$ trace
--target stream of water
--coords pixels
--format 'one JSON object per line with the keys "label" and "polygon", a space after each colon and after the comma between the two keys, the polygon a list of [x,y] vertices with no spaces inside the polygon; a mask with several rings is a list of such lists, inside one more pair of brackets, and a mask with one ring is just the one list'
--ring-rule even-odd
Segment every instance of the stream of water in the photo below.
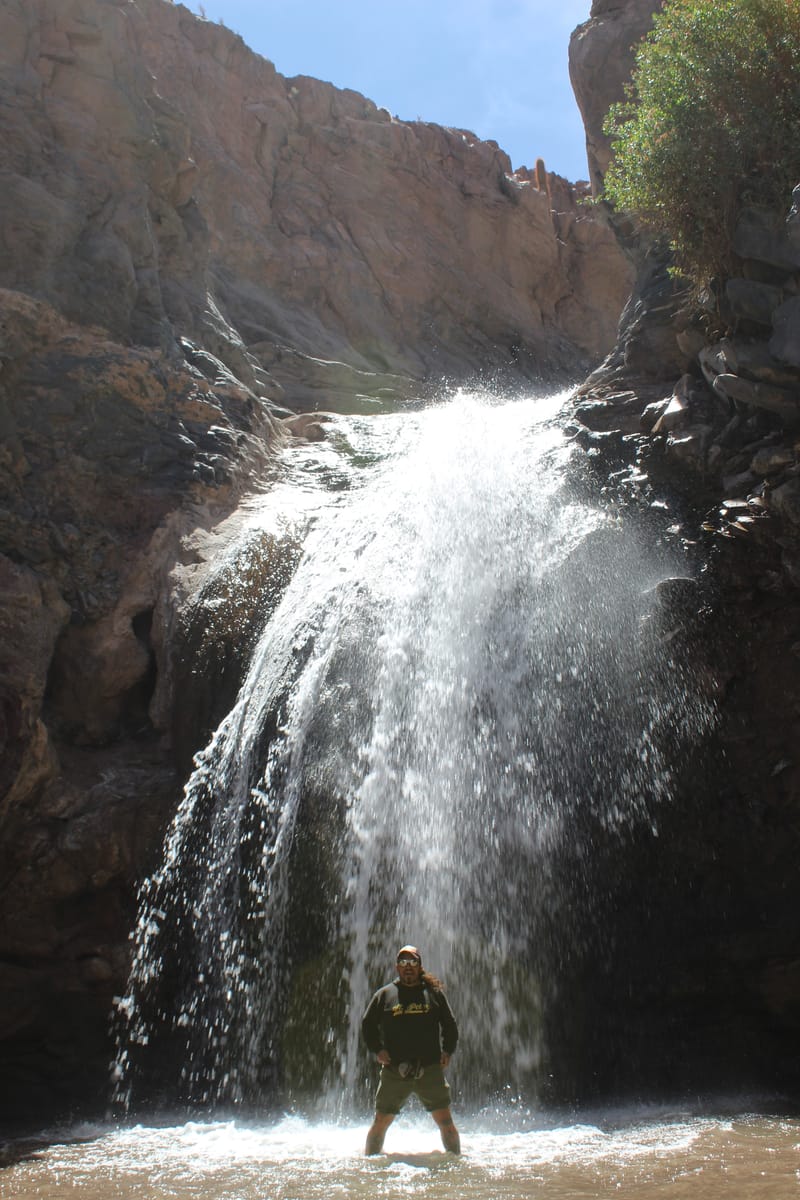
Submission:
{"label": "stream of water", "polygon": [[391,1128],[384,1155],[366,1160],[362,1154],[364,1128],[348,1124],[313,1124],[294,1116],[267,1126],[228,1122],[71,1131],[73,1138],[44,1148],[31,1146],[26,1159],[0,1173],[0,1192],[5,1200],[65,1200],[78,1194],[85,1200],[324,1200],[339,1197],[349,1200],[535,1200],[579,1200],[618,1196],[622,1200],[762,1200],[795,1200],[800,1192],[800,1121],[753,1116],[695,1117],[675,1113],[621,1121],[608,1117],[549,1124],[516,1118],[516,1128],[496,1128],[487,1114],[462,1121],[464,1152],[458,1159],[437,1149],[433,1123],[409,1114]]}

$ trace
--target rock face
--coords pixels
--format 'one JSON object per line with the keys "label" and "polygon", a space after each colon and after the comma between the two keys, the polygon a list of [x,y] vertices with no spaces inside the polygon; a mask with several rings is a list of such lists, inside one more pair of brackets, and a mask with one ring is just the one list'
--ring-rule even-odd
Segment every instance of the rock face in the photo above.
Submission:
{"label": "rock face", "polygon": [[603,131],[603,123],[611,105],[624,99],[624,86],[630,79],[636,46],[651,28],[654,14],[661,6],[658,0],[593,0],[589,20],[578,27],[572,34],[569,49],[570,78],[585,128],[590,179],[594,195],[600,194],[604,175],[610,159],[610,144]]}
{"label": "rock face", "polygon": [[[612,216],[637,261],[637,276],[614,350],[580,388],[574,433],[606,494],[635,511],[669,513],[665,538],[696,563],[696,596],[686,604],[665,603],[663,636],[701,670],[716,708],[715,726],[702,755],[689,765],[655,843],[627,847],[624,864],[602,876],[611,883],[615,950],[598,943],[574,978],[573,993],[591,992],[590,1037],[581,1040],[563,1028],[561,1047],[574,1046],[555,1067],[581,1091],[593,1075],[601,1092],[626,1092],[643,1079],[660,1080],[661,1092],[751,1087],[795,1097],[800,1091],[800,980],[794,912],[798,904],[800,765],[797,758],[800,670],[795,632],[800,621],[800,497],[798,443],[800,403],[799,188],[790,212],[743,211],[734,238],[739,270],[701,312],[668,273],[669,256]],[[633,59],[631,48],[651,24],[654,0],[593,4],[591,20],[574,32],[570,50],[571,74],[586,126],[592,188],[599,193],[610,150],[601,128],[608,105],[622,96]]]}
{"label": "rock face", "polygon": [[168,687],[169,569],[179,556],[182,535],[230,507],[252,470],[259,469],[279,425],[241,385],[217,388],[168,362],[159,350],[122,346],[102,330],[72,324],[45,303],[11,291],[0,291],[2,350],[0,397],[3,430],[0,580],[0,771],[0,1048],[7,1115],[46,1114],[68,1106],[77,1088],[95,1089],[106,1050],[107,1015],[127,962],[124,928],[134,919],[134,884],[151,860],[181,783],[170,756],[160,747],[148,710],[157,682]]}
{"label": "rock face", "polygon": [[[0,283],[44,297],[72,320],[101,324],[117,337],[174,351],[176,332],[218,357],[244,383],[295,408],[312,406],[326,395],[402,396],[416,384],[499,371],[524,379],[578,373],[580,357],[596,359],[609,348],[630,281],[629,269],[600,218],[576,207],[577,196],[563,187],[558,194],[579,235],[563,241],[556,236],[550,194],[523,175],[513,175],[506,154],[465,131],[399,121],[360,96],[305,77],[287,81],[232,33],[162,0],[17,1],[4,7],[2,136],[5,147]],[[596,235],[605,259],[603,272],[586,270],[586,245]]]}

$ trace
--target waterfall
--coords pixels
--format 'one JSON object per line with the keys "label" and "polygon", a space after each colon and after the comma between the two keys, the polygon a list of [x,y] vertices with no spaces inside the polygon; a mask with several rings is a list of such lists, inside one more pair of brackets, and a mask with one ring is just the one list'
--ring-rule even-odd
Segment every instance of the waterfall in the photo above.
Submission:
{"label": "waterfall", "polygon": [[501,1093],[536,1095],[547,1013],[559,997],[559,972],[600,912],[597,860],[637,828],[657,830],[658,812],[670,800],[674,757],[712,718],[692,687],[691,672],[648,627],[648,593],[659,580],[682,569],[676,550],[652,547],[625,515],[592,499],[559,417],[566,395],[503,402],[460,392],[446,403],[416,413],[337,418],[325,447],[286,450],[282,485],[264,498],[303,516],[303,557],[261,636],[236,704],[203,750],[166,839],[162,865],[142,887],[129,986],[117,1007],[119,1046],[114,1070],[117,1100],[212,1103],[309,1102],[365,1106],[372,1077],[359,1038],[359,1018],[373,989],[390,978],[395,950],[406,941],[422,947],[425,964],[444,979],[463,1034],[452,1072],[462,1095],[479,1104]]}

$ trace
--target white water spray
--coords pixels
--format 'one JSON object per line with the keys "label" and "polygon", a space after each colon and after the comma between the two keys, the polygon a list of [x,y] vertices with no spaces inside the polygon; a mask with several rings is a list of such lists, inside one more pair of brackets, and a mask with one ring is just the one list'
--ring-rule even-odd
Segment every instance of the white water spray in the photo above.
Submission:
{"label": "white water spray", "polygon": [[415,414],[338,419],[332,445],[341,458],[334,492],[321,480],[302,560],[262,635],[237,703],[201,756],[166,842],[163,866],[143,888],[131,985],[119,1006],[118,1098],[135,1102],[140,1081],[158,1074],[172,1099],[253,1103],[282,1087],[295,1099],[326,1086],[333,1097],[366,1098],[369,1072],[358,1039],[358,1021],[371,990],[386,978],[397,946],[410,940],[424,948],[426,963],[447,980],[464,1035],[458,1057],[461,1089],[477,1100],[503,1089],[536,1090],[543,1011],[557,984],[552,972],[568,940],[579,938],[594,838],[613,838],[638,821],[650,821],[670,792],[669,751],[706,719],[679,666],[642,628],[643,594],[671,569],[645,552],[616,515],[574,496],[570,449],[555,418],[564,397],[499,405],[461,394],[447,405]]}

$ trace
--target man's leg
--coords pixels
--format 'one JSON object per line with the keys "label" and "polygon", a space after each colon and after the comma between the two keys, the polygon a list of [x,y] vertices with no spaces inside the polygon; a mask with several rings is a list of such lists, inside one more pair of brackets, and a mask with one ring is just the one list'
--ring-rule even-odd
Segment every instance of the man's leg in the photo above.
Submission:
{"label": "man's leg", "polygon": [[433,1110],[431,1114],[439,1128],[442,1141],[445,1149],[455,1154],[460,1154],[460,1138],[452,1117],[450,1107]]}
{"label": "man's leg", "polygon": [[376,1111],[374,1121],[367,1134],[365,1150],[365,1155],[373,1155],[381,1153],[383,1146],[386,1131],[394,1119],[395,1114]]}

